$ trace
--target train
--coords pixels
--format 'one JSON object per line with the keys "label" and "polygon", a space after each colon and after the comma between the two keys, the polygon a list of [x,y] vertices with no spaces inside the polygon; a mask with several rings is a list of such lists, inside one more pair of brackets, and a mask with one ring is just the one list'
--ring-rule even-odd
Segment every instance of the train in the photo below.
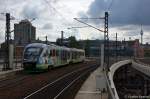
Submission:
{"label": "train", "polygon": [[83,62],[85,59],[85,51],[82,49],[73,48],[69,48],[64,46],[58,46],[53,44],[49,44],[37,43],[30,43],[32,44],[28,44],[24,49],[23,54],[23,67],[25,71],[34,72],[38,72],[51,69],[53,68],[62,66],[75,63]]}

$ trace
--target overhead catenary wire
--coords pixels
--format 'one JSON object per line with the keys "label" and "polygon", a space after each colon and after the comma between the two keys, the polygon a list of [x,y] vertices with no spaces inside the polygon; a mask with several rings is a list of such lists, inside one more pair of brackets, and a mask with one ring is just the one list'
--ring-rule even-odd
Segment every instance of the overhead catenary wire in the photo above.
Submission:
{"label": "overhead catenary wire", "polygon": [[96,19],[104,19],[104,17],[94,18],[90,18],[86,17],[88,18],[79,18],[82,19],[93,19],[91,20]]}
{"label": "overhead catenary wire", "polygon": [[69,23],[69,21],[62,15],[63,14],[59,12],[48,0],[44,0],[47,5],[48,5],[49,9],[52,8],[53,10],[54,11],[63,19]]}
{"label": "overhead catenary wire", "polygon": [[90,26],[79,26],[81,27],[78,26],[74,27],[76,26],[67,28],[68,29],[79,28],[85,28]]}
{"label": "overhead catenary wire", "polygon": [[74,18],[75,20],[84,24],[95,29],[99,31],[104,32],[104,31],[97,28],[91,25],[84,22],[80,20],[77,19],[79,18]]}
{"label": "overhead catenary wire", "polygon": [[109,11],[112,7],[114,0],[111,0],[111,1],[109,5],[107,10]]}

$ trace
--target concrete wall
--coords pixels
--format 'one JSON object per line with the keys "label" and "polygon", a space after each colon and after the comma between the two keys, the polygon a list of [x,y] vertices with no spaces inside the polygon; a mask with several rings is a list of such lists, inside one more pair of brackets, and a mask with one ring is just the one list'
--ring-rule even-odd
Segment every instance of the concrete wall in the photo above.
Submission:
{"label": "concrete wall", "polygon": [[127,65],[125,64],[129,64],[133,62],[130,60],[123,60],[125,61],[121,61],[114,64],[110,67],[110,71],[108,73],[108,77],[109,85],[111,88],[115,97],[115,99],[119,99],[119,97],[114,83],[113,78],[114,74],[118,68],[119,69],[121,67]]}

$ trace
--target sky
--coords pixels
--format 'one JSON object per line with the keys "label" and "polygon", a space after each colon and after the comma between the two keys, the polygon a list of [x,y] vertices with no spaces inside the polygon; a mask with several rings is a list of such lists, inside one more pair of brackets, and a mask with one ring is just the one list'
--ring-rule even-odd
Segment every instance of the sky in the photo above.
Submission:
{"label": "sky", "polygon": [[[150,42],[150,13],[148,12],[150,8],[150,0],[0,0],[0,13],[4,13],[8,12],[12,15],[11,16],[15,17],[15,20],[11,20],[11,30],[13,30],[14,23],[18,23],[21,20],[26,19],[33,20],[31,19],[36,18],[32,23],[36,28],[36,38],[38,38],[45,41],[45,37],[47,34],[49,42],[50,41],[54,41],[61,36],[61,31],[65,31],[64,32],[65,39],[66,38],[70,36],[75,36],[78,40],[81,39],[103,39],[104,33],[101,32],[89,27],[83,28],[75,28],[69,29],[67,28],[76,27],[80,27],[85,26],[84,24],[80,23],[73,19],[74,18],[95,18],[104,17],[104,12],[108,10],[109,16],[109,36],[110,40],[115,40],[115,34],[118,33],[118,39],[123,41],[124,37],[128,41],[130,36],[132,40],[135,39],[140,39],[141,23],[144,32],[143,39],[144,39],[144,43],[146,42]],[[4,41],[5,29],[5,16],[1,14],[0,15],[0,43]],[[102,30],[103,30],[104,20],[91,20],[87,19],[89,20],[81,20],[96,27]],[[13,32],[12,34],[11,33],[13,39]]]}

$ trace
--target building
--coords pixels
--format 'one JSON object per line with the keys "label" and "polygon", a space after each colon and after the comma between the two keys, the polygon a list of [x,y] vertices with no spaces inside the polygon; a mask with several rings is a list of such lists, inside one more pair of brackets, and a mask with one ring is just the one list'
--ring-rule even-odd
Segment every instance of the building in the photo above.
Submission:
{"label": "building", "polygon": [[146,44],[142,44],[142,46],[144,50],[144,57],[150,57],[150,44],[148,44],[148,41]]}
{"label": "building", "polygon": [[135,39],[135,40],[126,41],[125,43],[125,47],[133,51],[133,56],[140,58],[144,57],[144,51],[141,45],[140,44],[139,39]]}
{"label": "building", "polygon": [[23,19],[20,23],[19,21],[19,24],[14,24],[14,35],[15,45],[25,45],[31,42],[34,42],[36,39],[36,28],[33,26],[32,26],[31,22],[26,19],[24,21]]}
{"label": "building", "polygon": [[[128,56],[132,57],[132,56],[136,57],[140,57],[140,58],[144,57],[144,52],[143,48],[139,42],[139,39],[134,39],[136,40],[123,41],[119,41],[109,40],[109,52],[106,53],[110,55],[109,56],[119,56],[130,57]],[[76,48],[84,49],[85,51],[85,55],[89,57],[99,57],[101,54],[101,44],[104,44],[104,40],[100,40],[96,39],[98,40],[80,40],[76,42],[72,42],[74,43],[78,43],[77,45],[79,46],[75,47]],[[67,38],[63,40],[63,46],[71,47],[69,46],[69,42],[70,42],[68,38]],[[61,45],[61,39],[57,39],[56,44]],[[75,44],[73,44],[75,45],[77,44]]]}
{"label": "building", "polygon": [[[109,43],[109,55],[112,56],[116,56],[117,53],[117,56],[131,56],[140,57],[144,57],[144,51],[141,45],[140,44],[138,39],[134,39],[136,40],[124,41],[117,41],[117,47],[116,45],[116,41],[114,41],[110,40]],[[79,41],[80,46],[81,45],[80,49],[81,48],[85,49],[89,55],[87,56],[93,56],[97,57],[100,56],[101,48],[100,50],[100,45],[104,43],[104,41],[102,40],[88,40],[88,43],[87,40],[81,40],[83,41]],[[87,46],[89,47],[86,47]]]}

